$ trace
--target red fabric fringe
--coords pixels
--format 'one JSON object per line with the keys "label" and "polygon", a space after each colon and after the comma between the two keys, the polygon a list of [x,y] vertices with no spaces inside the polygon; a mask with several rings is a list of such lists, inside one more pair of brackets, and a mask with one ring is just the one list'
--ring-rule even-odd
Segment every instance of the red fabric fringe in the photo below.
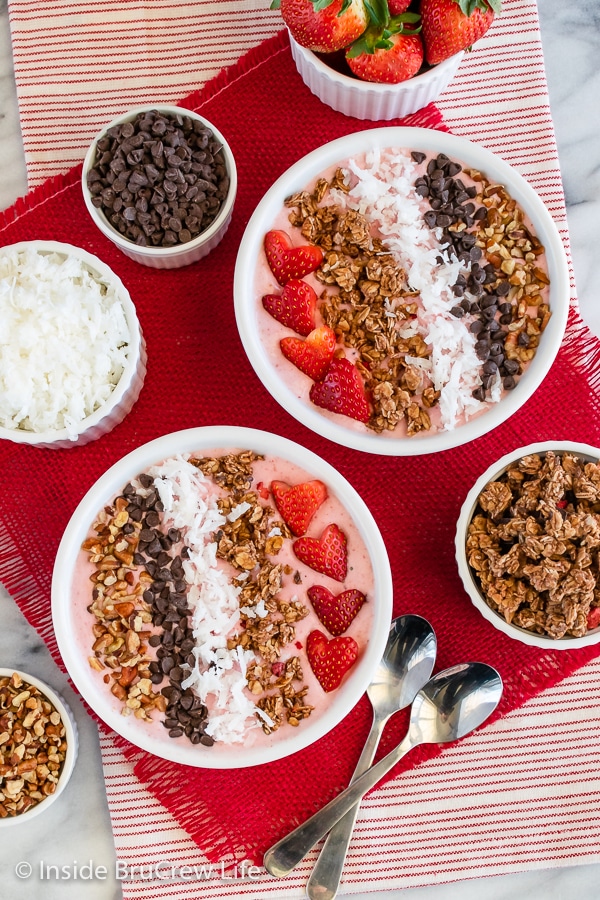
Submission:
{"label": "red fabric fringe", "polygon": [[[406,458],[373,457],[336,446],[305,429],[280,408],[258,381],[242,350],[233,314],[232,283],[237,248],[250,214],[272,182],[296,160],[328,140],[379,124],[350,119],[321,104],[302,83],[292,61],[285,31],[250,53],[180,105],[198,110],[228,137],[238,164],[239,190],[230,231],[211,256],[189,268],[169,272],[146,269],[121,254],[90,223],[79,188],[80,167],[43,185],[0,217],[0,242],[5,244],[32,239],[54,239],[78,245],[103,258],[125,282],[136,304],[149,351],[148,375],[138,403],[122,424],[98,442],[76,449],[50,451],[0,442],[0,578],[60,663],[50,617],[49,594],[54,557],[63,530],[82,495],[111,464],[137,446],[166,432],[208,424],[246,425],[279,433],[308,446],[336,466],[360,493],[373,512],[387,544],[395,586],[394,615],[409,612],[425,615],[433,624],[439,637],[438,668],[471,659],[485,660],[499,669],[506,686],[500,716],[574,671],[600,652],[597,648],[565,652],[535,650],[506,638],[475,613],[460,584],[454,558],[453,537],[460,506],[475,477],[503,453],[532,441],[572,439],[600,446],[598,362],[600,347],[572,309],[564,346],[544,383],[518,413],[496,430],[468,445],[444,453]],[[368,729],[371,714],[366,697],[332,733],[310,748],[271,765],[223,772],[182,767],[147,755],[118,739],[139,777],[213,861],[260,860],[266,848],[347,784]],[[387,123],[446,129],[438,110],[433,105],[403,121]],[[400,713],[385,731],[382,754],[401,737],[408,717]],[[403,765],[408,768],[440,752],[439,747],[415,750]]]}

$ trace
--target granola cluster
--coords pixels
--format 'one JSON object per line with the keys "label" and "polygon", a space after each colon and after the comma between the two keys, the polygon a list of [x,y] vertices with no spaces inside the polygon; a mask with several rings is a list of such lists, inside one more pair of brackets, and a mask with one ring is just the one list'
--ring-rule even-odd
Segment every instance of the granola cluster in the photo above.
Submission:
{"label": "granola cluster", "polygon": [[524,457],[512,464],[498,480],[488,484],[479,496],[477,508],[468,529],[466,545],[467,559],[488,605],[508,622],[530,631],[557,639],[584,636],[588,630],[593,609],[600,607],[599,568],[600,526],[600,463],[586,461],[570,453],[561,454],[548,451],[544,456],[536,454]]}
{"label": "granola cluster", "polygon": [[255,653],[257,659],[247,670],[248,687],[257,700],[256,704],[270,719],[258,716],[263,729],[268,735],[286,722],[294,727],[310,715],[313,708],[305,703],[306,687],[297,688],[295,683],[303,683],[303,673],[299,657],[294,655],[284,661],[280,659],[282,650],[296,639],[295,624],[309,613],[307,607],[296,599],[284,600],[279,597],[284,574],[295,576],[289,568],[273,562],[272,558],[292,535],[286,523],[277,517],[274,509],[262,503],[259,492],[246,490],[252,480],[252,461],[260,458],[249,452],[216,458],[190,459],[191,463],[213,478],[227,493],[218,503],[221,512],[228,521],[216,532],[217,556],[231,564],[240,573],[233,581],[240,589],[239,600],[242,629],[228,640],[229,649],[239,646]]}
{"label": "granola cluster", "polygon": [[367,218],[355,210],[345,211],[334,205],[320,205],[329,188],[348,191],[342,170],[338,168],[331,181],[319,179],[313,192],[301,191],[288,198],[285,205],[293,209],[289,217],[291,224],[299,228],[306,239],[322,248],[325,255],[323,264],[314,274],[324,286],[337,288],[335,293],[323,292],[319,309],[327,326],[332,327],[341,343],[357,352],[357,364],[372,398],[373,410],[368,426],[377,433],[394,429],[402,419],[406,419],[408,435],[431,428],[428,410],[440,396],[432,387],[424,387],[420,369],[406,361],[405,356],[426,359],[430,354],[427,346],[419,334],[404,336],[406,325],[417,316],[416,294],[407,284],[406,274],[380,240],[372,236]]}
{"label": "granola cluster", "polygon": [[11,676],[0,677],[0,819],[21,815],[48,797],[55,793],[67,753],[66,730],[60,714],[52,703],[37,687],[23,681],[18,673],[13,672]]}

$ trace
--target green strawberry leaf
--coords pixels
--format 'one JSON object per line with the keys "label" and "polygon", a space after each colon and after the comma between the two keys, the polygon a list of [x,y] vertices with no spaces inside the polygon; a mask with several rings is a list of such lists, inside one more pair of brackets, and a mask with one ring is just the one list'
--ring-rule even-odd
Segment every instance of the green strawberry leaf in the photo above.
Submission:
{"label": "green strawberry leaf", "polygon": [[[315,12],[318,12],[322,10],[327,8],[334,0],[311,0]],[[343,6],[338,15],[341,15],[350,4],[352,0],[344,0]]]}
{"label": "green strawberry leaf", "polygon": [[272,2],[269,8],[273,10],[276,10],[280,8],[280,0],[272,0]]}
{"label": "green strawberry leaf", "polygon": [[455,0],[458,4],[463,14],[468,17],[478,8],[483,13],[487,13],[490,9],[497,14],[501,12],[501,0]]}
{"label": "green strawberry leaf", "polygon": [[370,25],[377,26],[386,26],[390,19],[389,9],[387,0],[365,0],[365,7],[367,11]]}

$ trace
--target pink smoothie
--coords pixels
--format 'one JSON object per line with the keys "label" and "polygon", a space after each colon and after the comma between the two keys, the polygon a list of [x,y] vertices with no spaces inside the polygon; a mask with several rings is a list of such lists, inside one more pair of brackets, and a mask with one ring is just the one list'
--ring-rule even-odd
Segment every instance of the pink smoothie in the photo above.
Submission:
{"label": "pink smoothie", "polygon": [[[374,161],[363,156],[343,161],[320,174],[319,178],[331,179],[337,168],[344,170],[351,193],[333,191],[326,195],[323,204],[334,204],[364,213],[371,224],[371,234],[384,242],[406,273],[408,284],[420,292],[415,328],[430,349],[430,356],[421,369],[422,389],[431,386],[442,392],[438,404],[428,410],[432,428],[415,436],[451,430],[484,413],[506,394],[499,377],[483,401],[474,397],[473,392],[481,383],[482,362],[475,350],[476,336],[470,331],[473,315],[457,318],[450,312],[460,301],[451,290],[459,273],[470,272],[470,267],[447,253],[440,257],[439,228],[431,229],[423,222],[423,216],[430,208],[428,201],[414,191],[414,181],[425,173],[428,159],[418,165],[410,158],[410,149],[383,150]],[[310,405],[325,417],[354,431],[372,433],[369,425],[312,405],[309,394],[313,382],[282,355],[279,344],[283,337],[298,337],[293,330],[282,325],[263,308],[262,297],[267,294],[278,294],[283,289],[277,283],[261,250],[254,282],[256,320],[261,343],[276,374],[299,400]],[[284,206],[273,222],[272,229],[286,231],[295,247],[306,243],[299,229],[289,222],[290,209]],[[406,437],[406,424],[402,419],[394,430],[386,430],[379,434],[380,439]],[[323,285],[312,273],[304,277],[320,297],[324,291],[335,292],[335,287]],[[368,195],[373,185],[374,195],[385,196],[382,208],[376,210]],[[458,176],[467,188],[478,184],[464,171]],[[355,350],[340,343],[345,355],[354,362],[358,356]],[[547,272],[545,255],[541,254],[535,263]],[[548,287],[540,292],[543,302],[548,303]],[[305,187],[310,193],[317,182],[316,178]],[[317,310],[316,326],[325,324]],[[479,262],[482,267],[489,262],[484,255]],[[525,225],[533,232],[531,223],[525,216]],[[528,315],[534,315],[536,310],[528,309]]]}
{"label": "pink smoothie", "polygon": [[[308,689],[304,702],[314,707],[309,719],[299,721],[298,729],[326,714],[336,692],[326,693],[315,677],[306,656],[306,640],[310,632],[317,629],[332,638],[314,612],[306,593],[309,586],[317,584],[325,586],[335,595],[349,589],[358,589],[366,595],[366,601],[344,634],[358,642],[359,656],[365,649],[372,629],[376,599],[374,595],[374,576],[368,552],[355,523],[336,495],[329,494],[310,522],[306,536],[318,538],[329,523],[337,524],[347,538],[348,571],[344,582],[339,582],[312,569],[298,560],[293,551],[293,540],[286,539],[279,553],[272,557],[272,562],[289,567],[284,573],[278,599],[299,601],[306,606],[309,615],[295,623],[296,634],[293,640],[282,648],[281,662],[293,656],[300,657],[303,679],[293,683],[296,691],[305,685]],[[89,561],[88,554],[82,549],[73,580],[73,602],[78,610],[76,640],[88,657],[93,657],[92,645],[95,639],[91,629],[98,620],[88,609],[92,599],[92,584],[89,579],[96,567]],[[292,485],[312,480],[314,476],[288,461],[269,456],[253,463],[253,481],[250,491],[269,486],[273,480],[280,480]],[[294,727],[285,722],[269,736],[263,732],[253,711],[256,698],[246,687],[244,694],[252,709],[244,725],[243,746],[267,747],[288,736]],[[170,738],[157,711],[152,711],[152,722],[140,720],[136,727],[150,729],[157,742],[187,741],[186,737]],[[97,678],[99,691],[103,691],[115,709],[122,710],[122,703],[111,693],[105,677],[111,672],[107,669],[93,673]],[[212,749],[200,746],[198,752],[237,754],[242,751],[240,742],[225,744],[217,741]],[[205,497],[212,501],[227,494],[224,490],[195,470],[204,483]],[[215,565],[219,575],[227,582],[241,573],[225,561],[216,559]],[[199,453],[198,457],[213,457],[241,451],[229,448]],[[186,523],[178,520],[182,541],[174,546],[176,552],[187,542]],[[213,696],[204,701],[210,714],[220,709],[217,698]],[[171,525],[171,517],[180,514],[167,509],[163,514],[163,527]],[[186,570],[188,598],[195,596],[196,588],[192,587]],[[225,637],[240,633],[240,624],[233,624]],[[276,508],[271,494],[260,503]],[[161,629],[149,624],[145,629],[153,634]],[[139,578],[141,567],[133,567],[135,578]],[[148,655],[152,659],[156,652],[149,646]],[[271,521],[281,520],[281,516],[276,512]],[[149,470],[154,478],[156,466]],[[152,687],[157,693],[163,685]],[[90,537],[95,535],[90,522]],[[343,680],[337,691],[344,690]]]}

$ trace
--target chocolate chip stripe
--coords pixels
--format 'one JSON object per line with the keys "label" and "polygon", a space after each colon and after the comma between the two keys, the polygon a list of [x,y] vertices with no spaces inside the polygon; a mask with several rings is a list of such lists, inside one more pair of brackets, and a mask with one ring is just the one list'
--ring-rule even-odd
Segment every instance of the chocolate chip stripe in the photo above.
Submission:
{"label": "chocolate chip stripe", "polygon": [[[543,295],[550,282],[546,271],[538,264],[545,248],[525,222],[525,214],[503,185],[492,183],[479,171],[466,169],[443,153],[427,161],[426,173],[415,180],[415,192],[427,201],[430,207],[423,217],[429,228],[441,230],[441,241],[465,266],[452,289],[458,303],[449,310],[456,318],[467,318],[470,331],[476,336],[475,350],[482,362],[481,385],[473,391],[473,396],[480,401],[488,400],[490,390],[499,383],[505,391],[514,389],[521,374],[534,355],[551,314]],[[411,156],[418,165],[426,162],[426,154],[414,151]],[[473,184],[467,184],[458,176],[463,172]]]}

